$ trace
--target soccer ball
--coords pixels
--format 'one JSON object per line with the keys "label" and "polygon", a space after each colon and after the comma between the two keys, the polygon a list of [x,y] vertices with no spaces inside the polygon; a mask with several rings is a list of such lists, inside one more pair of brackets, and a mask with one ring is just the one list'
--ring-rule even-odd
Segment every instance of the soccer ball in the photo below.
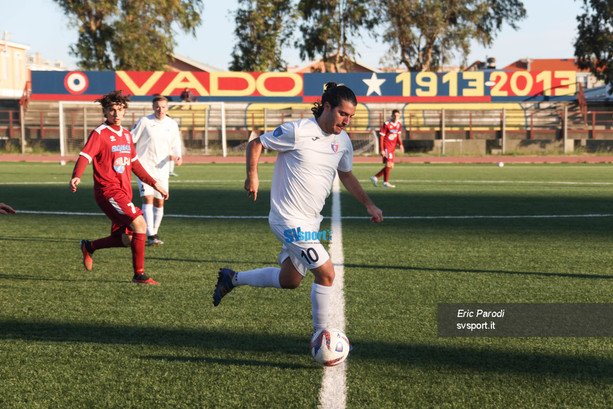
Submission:
{"label": "soccer ball", "polygon": [[315,361],[325,366],[335,366],[344,362],[348,355],[350,350],[350,344],[346,335],[341,331],[337,329],[326,329],[317,330],[313,335],[310,346],[311,353]]}
{"label": "soccer ball", "polygon": [[499,167],[503,167],[504,166],[504,162],[498,162],[497,165]]}

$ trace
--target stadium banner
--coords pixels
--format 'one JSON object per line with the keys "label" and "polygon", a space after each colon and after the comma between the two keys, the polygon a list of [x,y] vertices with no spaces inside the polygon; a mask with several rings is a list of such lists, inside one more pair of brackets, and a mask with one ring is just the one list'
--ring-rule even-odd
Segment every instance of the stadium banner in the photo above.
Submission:
{"label": "stadium banner", "polygon": [[353,90],[361,103],[380,103],[511,102],[567,101],[576,99],[576,72],[572,71],[473,71],[440,73],[428,72],[376,73],[351,73],[231,72],[209,72],[73,71],[68,72],[48,71],[31,71],[32,85],[31,98],[37,100],[59,100],[92,101],[114,89],[121,89],[135,101],[150,101],[153,95],[164,95],[172,101],[180,101],[180,95],[185,88],[190,89],[199,102],[224,101],[228,102],[309,103],[318,100],[321,96],[324,84],[329,81],[344,84]]}

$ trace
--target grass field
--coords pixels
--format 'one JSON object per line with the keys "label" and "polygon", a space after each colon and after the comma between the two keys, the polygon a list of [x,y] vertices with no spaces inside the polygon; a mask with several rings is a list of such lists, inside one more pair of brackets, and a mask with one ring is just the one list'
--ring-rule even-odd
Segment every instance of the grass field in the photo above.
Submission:
{"label": "grass field", "polygon": [[[261,165],[261,192],[256,204],[246,199],[243,165],[185,165],[177,169],[180,177],[171,179],[171,196],[159,234],[167,244],[146,250],[146,269],[162,286],[131,285],[131,261],[129,249],[108,249],[95,253],[92,273],[84,271],[77,242],[107,236],[111,224],[103,215],[75,215],[70,212],[99,213],[92,194],[90,166],[76,195],[66,188],[73,167],[50,164],[0,163],[0,201],[11,204],[20,214],[0,217],[0,408],[316,408],[323,372],[307,353],[310,331],[310,275],[296,291],[239,287],[214,308],[211,301],[218,268],[224,266],[239,270],[275,265],[280,245],[266,223],[272,165]],[[347,333],[354,347],[347,365],[347,408],[610,408],[613,378],[613,343],[610,338],[441,338],[437,336],[437,304],[466,302],[527,303],[611,303],[613,290],[613,167],[608,165],[423,165],[398,165],[391,175],[397,189],[375,189],[367,179],[380,165],[356,165],[354,172],[388,219],[378,226],[370,223],[363,208],[344,191],[342,198]],[[329,202],[322,213],[330,216]]]}

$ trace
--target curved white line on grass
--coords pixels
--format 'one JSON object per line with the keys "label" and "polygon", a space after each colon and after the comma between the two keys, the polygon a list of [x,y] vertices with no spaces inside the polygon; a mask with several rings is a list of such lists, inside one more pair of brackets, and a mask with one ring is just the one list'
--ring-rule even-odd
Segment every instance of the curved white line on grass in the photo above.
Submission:
{"label": "curved white line on grass", "polygon": [[[330,255],[335,271],[335,277],[330,302],[329,327],[336,328],[345,331],[345,304],[343,292],[344,268],[344,258],[342,242],[342,233],[339,179],[337,175],[333,183],[332,210],[332,219],[331,223],[332,237],[329,247]],[[320,408],[324,409],[333,408],[342,409],[346,407],[346,362],[334,367],[324,367],[323,372],[322,385],[319,396]]]}

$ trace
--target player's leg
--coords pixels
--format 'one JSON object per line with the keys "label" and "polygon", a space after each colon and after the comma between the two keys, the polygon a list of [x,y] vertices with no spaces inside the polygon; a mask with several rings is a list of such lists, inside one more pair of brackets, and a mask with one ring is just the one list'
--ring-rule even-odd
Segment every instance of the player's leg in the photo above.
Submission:
{"label": "player's leg", "polygon": [[144,218],[141,214],[131,221],[130,228],[133,231],[130,245],[132,253],[134,276],[132,281],[136,283],[145,284],[159,284],[144,273],[145,246],[146,238],[147,225]]}
{"label": "player's leg", "polygon": [[389,183],[389,176],[394,166],[394,154],[393,152],[389,154],[386,162],[385,175],[383,186],[384,187],[389,188],[393,188],[396,186]]}
{"label": "player's leg", "polygon": [[[153,217],[152,227],[149,233],[148,230],[149,240],[149,245],[153,245],[155,246],[160,245],[165,243],[158,237],[158,230],[164,215],[164,199],[162,195],[157,191],[152,189],[151,193],[153,196],[153,209],[152,207]],[[158,183],[164,187],[169,192],[169,187],[168,176],[163,174],[158,179]]]}
{"label": "player's leg", "polygon": [[86,270],[91,271],[93,264],[92,258],[94,251],[109,248],[129,246],[129,243],[125,243],[122,237],[123,230],[125,230],[124,226],[130,221],[130,217],[126,213],[131,213],[132,209],[128,206],[120,206],[114,198],[105,198],[101,196],[96,198],[97,203],[100,208],[112,222],[110,235],[93,241],[85,240],[81,240],[80,247],[83,257],[83,263]]}
{"label": "player's leg", "polygon": [[169,176],[172,176],[177,177],[178,175],[178,174],[174,172],[175,164],[174,160],[171,159],[169,162]]}
{"label": "player's leg", "polygon": [[332,292],[332,286],[334,281],[335,273],[333,264],[329,258],[322,266],[311,270],[315,277],[315,280],[312,286],[311,295],[313,326],[314,331],[327,327],[328,323],[330,304],[330,299]]}
{"label": "player's leg", "polygon": [[154,201],[153,194],[149,196],[144,196],[141,198],[142,202],[142,209],[147,228],[146,234],[149,236],[153,236],[154,216]]}
{"label": "player's leg", "polygon": [[164,214],[164,199],[162,198],[155,197],[153,203],[153,230],[152,230],[155,242],[155,245],[165,244],[158,236],[158,231],[162,221]]}
{"label": "player's leg", "polygon": [[152,186],[144,183],[138,178],[137,179],[138,186],[142,204],[141,206],[144,218],[146,223],[147,229],[146,233],[148,237],[148,246],[156,245],[154,235],[154,223],[155,219],[154,210],[154,195],[155,191]]}
{"label": "player's leg", "polygon": [[282,288],[280,281],[280,275],[281,269],[277,267],[267,267],[258,269],[237,272],[228,268],[221,268],[218,273],[218,280],[213,295],[213,301],[215,307],[220,304],[221,299],[236,287],[246,285],[254,287],[263,287]]}
{"label": "player's leg", "polygon": [[372,176],[371,177],[371,181],[376,188],[378,185],[378,179],[379,179],[383,176],[385,176],[387,167],[387,150],[384,151],[385,156],[382,159],[384,166],[376,175]]}
{"label": "player's leg", "polygon": [[[297,227],[271,224],[271,228],[276,237],[284,244],[278,258],[278,262],[281,268],[272,267],[236,272],[230,269],[224,268],[220,269],[217,282],[213,296],[215,307],[219,304],[222,298],[237,286],[247,285],[255,287],[268,287],[290,289],[297,288],[309,269],[320,267],[324,263],[329,260],[329,256],[325,249],[317,239],[310,242],[300,241],[287,242],[287,233],[301,228]],[[319,222],[302,228],[306,231],[318,232]]]}

